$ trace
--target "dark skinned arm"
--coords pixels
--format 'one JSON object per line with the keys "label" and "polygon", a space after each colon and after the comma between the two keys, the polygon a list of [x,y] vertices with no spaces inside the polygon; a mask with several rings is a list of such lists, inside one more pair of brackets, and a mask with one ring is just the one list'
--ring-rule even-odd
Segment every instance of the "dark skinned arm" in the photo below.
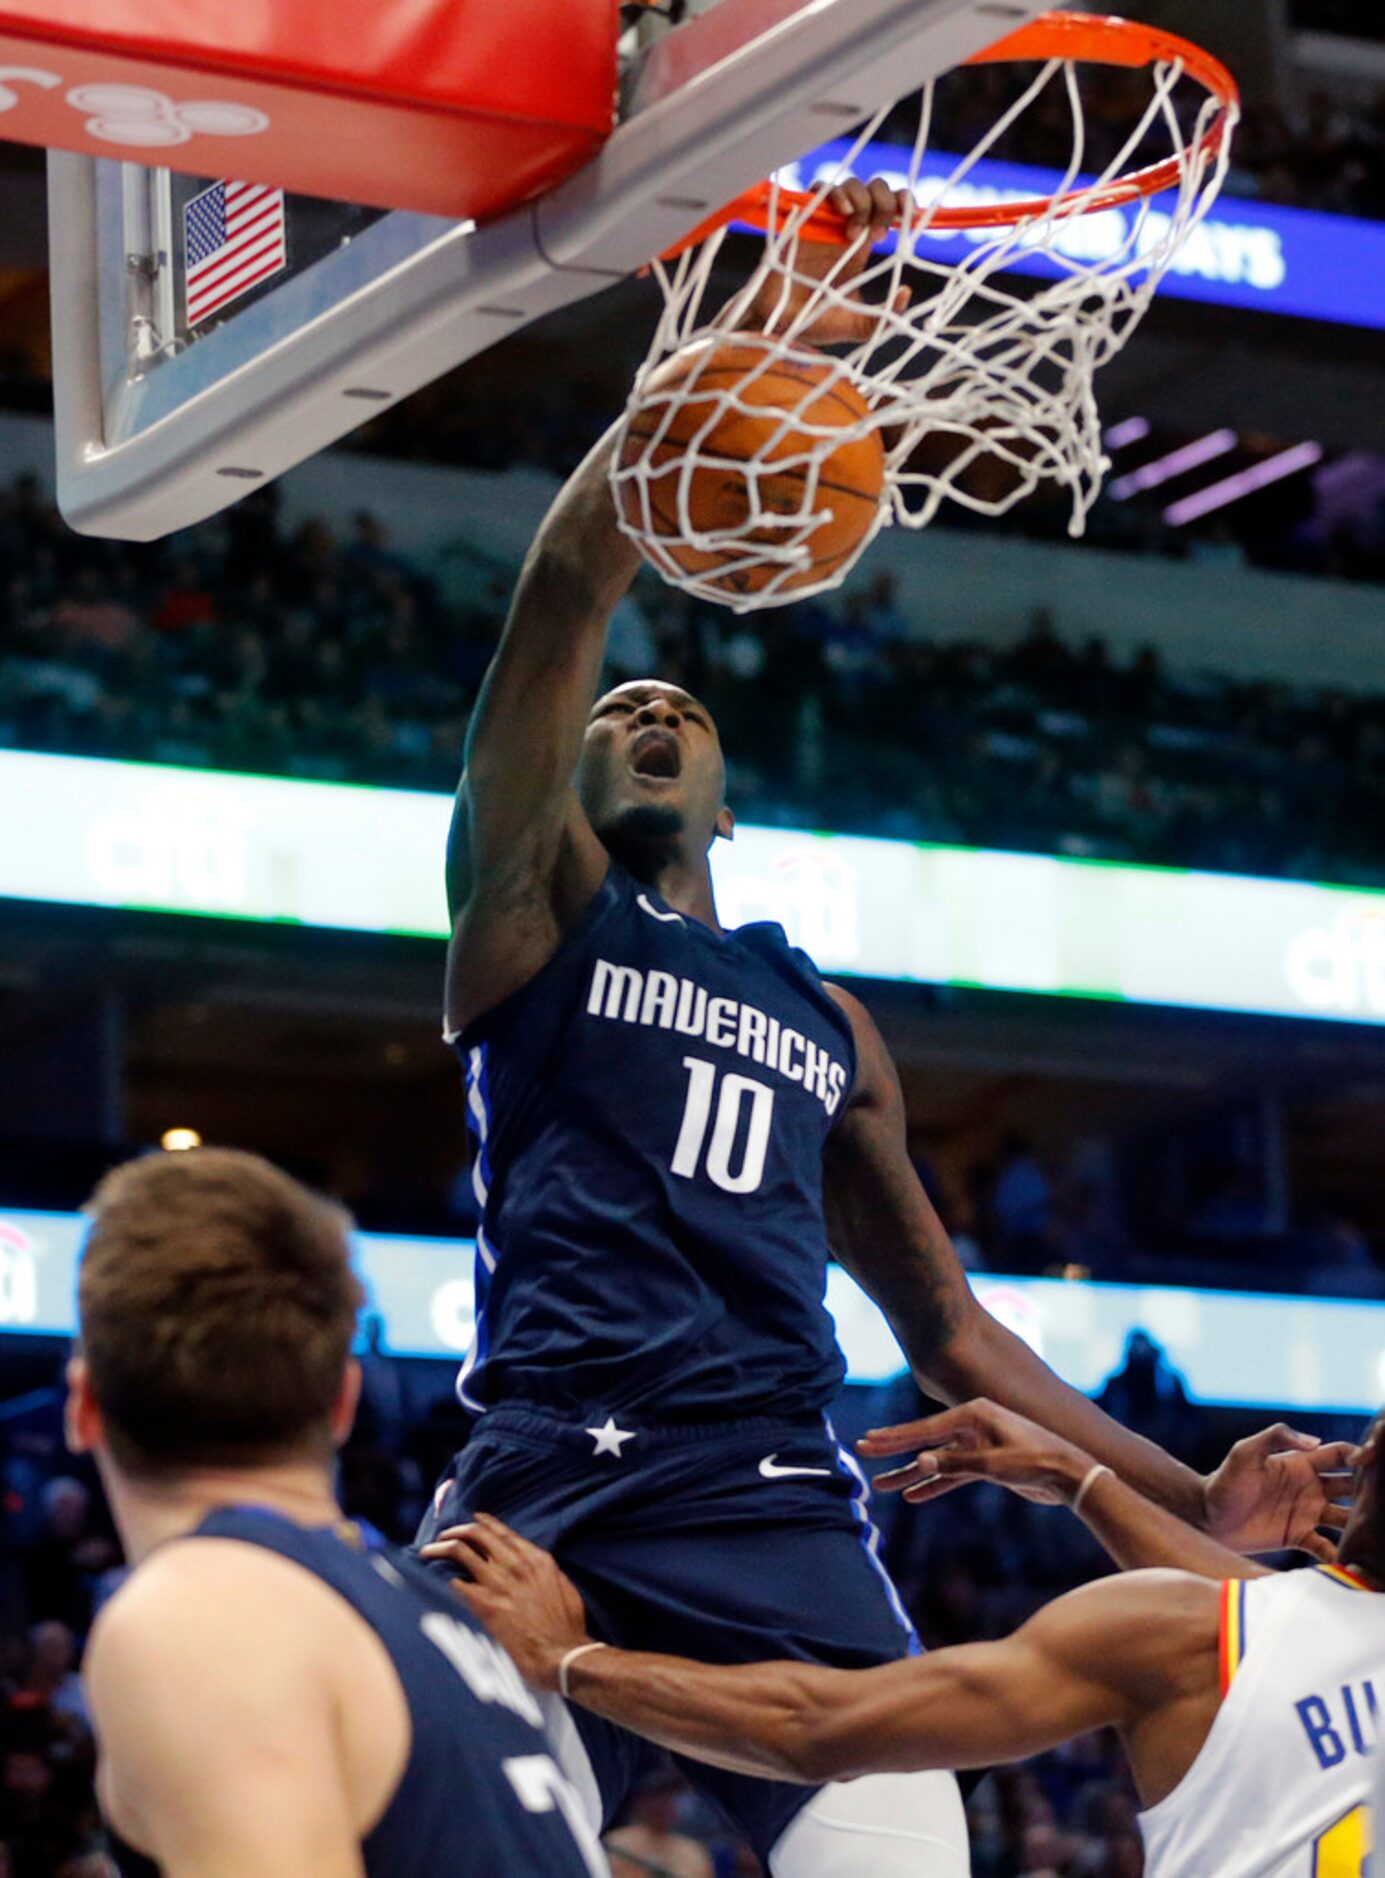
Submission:
{"label": "dark skinned arm", "polygon": [[[1095,1473],[1091,1455],[1026,1418],[991,1401],[976,1400],[911,1425],[919,1450],[907,1465],[875,1477],[877,1490],[898,1492],[916,1505],[964,1483],[987,1480],[1036,1503],[1062,1505],[1074,1510],[1121,1569],[1173,1568],[1218,1581],[1264,1575],[1265,1571],[1141,1495],[1111,1471]],[[1333,1459],[1345,1458],[1346,1444],[1337,1444]],[[1345,1515],[1333,1507],[1337,1522],[1344,1523]],[[870,1435],[862,1445],[870,1452]]]}
{"label": "dark skinned arm", "polygon": [[[1181,1570],[1215,1581],[1269,1575],[1269,1569],[1225,1547],[1205,1532],[1195,1530],[1166,1509],[1153,1504],[1114,1473],[1099,1474],[1085,1493],[1078,1516],[1122,1570],[1165,1568]],[[1081,1481],[1073,1481],[1066,1504],[1071,1505]]]}
{"label": "dark skinned arm", "polygon": [[1071,1646],[1069,1613],[1035,1621],[1004,1643],[963,1646],[857,1673],[784,1662],[723,1669],[672,1657],[602,1649],[576,1662],[571,1673],[570,1692],[577,1703],[672,1750],[734,1771],[810,1784],[879,1772],[948,1767],[986,1767],[1038,1753],[1076,1734],[1126,1720],[1128,1706],[1120,1690],[1099,1675],[1100,1636],[1090,1635],[1085,1659]]}
{"label": "dark skinned arm", "polygon": [[[1206,1479],[1115,1422],[1086,1397],[1060,1380],[1025,1343],[999,1324],[975,1300],[960,1263],[908,1157],[904,1106],[896,1072],[876,1027],[859,1001],[837,988],[829,988],[853,1024],[858,1056],[858,1076],[847,1108],[827,1145],[824,1186],[833,1251],[883,1309],[923,1389],[948,1404],[983,1396],[1028,1418],[1113,1470],[1138,1493],[1243,1554],[1296,1547],[1330,1560],[1335,1550],[1318,1528],[1340,1531],[1346,1518],[1336,1503],[1345,1490],[1340,1474],[1352,1451],[1277,1424],[1233,1448],[1219,1468]],[[917,1451],[920,1423],[875,1432],[860,1445],[866,1458],[879,1459]],[[951,1489],[953,1482],[936,1481],[926,1498]]]}
{"label": "dark skinned arm", "polygon": [[501,641],[481,687],[466,744],[466,763],[447,847],[447,888],[454,929],[448,967],[448,1027],[458,1030],[535,975],[596,893],[610,862],[580,807],[573,784],[587,716],[598,689],[609,617],[637,570],[638,552],[619,529],[608,480],[611,436],[597,446],[564,487],[542,525],[522,571]]}
{"label": "dark skinned arm", "polygon": [[[915,1455],[905,1466],[877,1476],[874,1485],[918,1505],[968,1481],[989,1480],[1034,1501],[1072,1507],[1121,1568],[1171,1567],[1218,1580],[1264,1575],[1264,1570],[1145,1498],[1111,1472],[1092,1474],[1092,1456],[1018,1414],[991,1401],[977,1400],[908,1426]],[[1349,1441],[1326,1444],[1306,1451],[1293,1445],[1295,1432],[1280,1423],[1236,1444],[1209,1483],[1208,1499],[1215,1506],[1229,1503],[1248,1550],[1275,1551],[1294,1545],[1330,1562],[1336,1547],[1314,1525],[1340,1534],[1348,1524],[1349,1512],[1334,1499],[1351,1491],[1351,1470],[1360,1453]],[[860,1445],[863,1453],[898,1452],[898,1430],[883,1438],[872,1432]]]}
{"label": "dark skinned arm", "polygon": [[[449,837],[446,878],[452,933],[446,1002],[448,1028],[458,1032],[535,975],[591,902],[610,863],[582,810],[573,783],[587,716],[598,688],[609,618],[640,564],[637,549],[620,530],[608,479],[614,429],[575,472],[548,513],[525,563],[500,643],[482,685],[467,739],[465,766]],[[903,198],[880,181],[848,179],[830,197],[847,223],[848,247],[825,247],[806,258],[801,271],[812,278],[831,272],[839,287],[848,286],[870,252],[871,244],[903,210]],[[803,336],[822,344],[854,339],[873,327],[874,315],[838,297]],[[747,309],[747,324],[760,325],[785,307],[773,293]]]}
{"label": "dark skinned arm", "polygon": [[855,998],[835,987],[832,993],[853,1022],[859,1069],[850,1103],[829,1140],[823,1169],[832,1251],[884,1311],[922,1389],[949,1405],[983,1395],[1028,1417],[1114,1470],[1139,1491],[1195,1526],[1205,1522],[1203,1477],[1115,1422],[1077,1390],[1064,1383],[1030,1348],[977,1304],[955,1252],[908,1156],[904,1101],[896,1072],[874,1021]]}
{"label": "dark skinned arm", "polygon": [[[580,1596],[549,1555],[483,1514],[425,1549],[425,1556],[450,1562],[468,1574],[454,1586],[538,1689],[555,1689],[565,1659],[569,1699],[679,1753],[734,1771],[810,1784],[875,1772],[987,1766],[1031,1755],[1106,1724],[1127,1729],[1188,1699],[1215,1698],[1218,1588],[1180,1573],[1144,1573],[1102,1581],[1056,1600],[1006,1641],[950,1648],[866,1671],[838,1671],[786,1661],[728,1668],[604,1647],[570,1658],[589,1640]],[[1182,1726],[1182,1747],[1190,1760],[1197,1740]]]}

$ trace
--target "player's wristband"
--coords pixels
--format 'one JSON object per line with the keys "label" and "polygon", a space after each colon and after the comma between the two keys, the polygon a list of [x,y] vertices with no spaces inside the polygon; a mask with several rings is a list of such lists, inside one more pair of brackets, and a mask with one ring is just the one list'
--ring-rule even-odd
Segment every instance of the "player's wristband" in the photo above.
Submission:
{"label": "player's wristband", "polygon": [[557,1676],[558,1690],[564,1700],[570,1699],[568,1683],[569,1670],[578,1659],[591,1652],[607,1647],[603,1642],[594,1641],[572,1648],[562,1658],[558,1666]]}
{"label": "player's wristband", "polygon": [[1071,1509],[1075,1515],[1080,1513],[1085,1498],[1099,1477],[1104,1474],[1113,1474],[1113,1469],[1102,1463],[1094,1463],[1084,1476],[1071,1503]]}

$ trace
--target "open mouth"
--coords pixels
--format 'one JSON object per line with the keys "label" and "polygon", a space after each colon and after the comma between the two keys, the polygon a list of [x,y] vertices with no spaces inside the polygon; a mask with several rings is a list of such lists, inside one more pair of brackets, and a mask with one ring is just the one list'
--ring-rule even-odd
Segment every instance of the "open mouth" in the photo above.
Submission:
{"label": "open mouth", "polygon": [[643,777],[665,780],[677,779],[681,773],[681,749],[675,737],[668,730],[650,729],[642,733],[635,741],[631,751],[630,764],[634,773]]}

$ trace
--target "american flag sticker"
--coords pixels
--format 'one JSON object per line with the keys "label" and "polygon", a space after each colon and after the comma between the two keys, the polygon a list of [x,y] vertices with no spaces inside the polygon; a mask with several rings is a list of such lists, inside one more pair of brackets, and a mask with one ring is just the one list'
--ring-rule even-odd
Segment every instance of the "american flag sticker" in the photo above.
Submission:
{"label": "american flag sticker", "polygon": [[220,181],[193,198],[184,209],[187,319],[194,328],[287,267],[285,195],[282,190],[254,184]]}

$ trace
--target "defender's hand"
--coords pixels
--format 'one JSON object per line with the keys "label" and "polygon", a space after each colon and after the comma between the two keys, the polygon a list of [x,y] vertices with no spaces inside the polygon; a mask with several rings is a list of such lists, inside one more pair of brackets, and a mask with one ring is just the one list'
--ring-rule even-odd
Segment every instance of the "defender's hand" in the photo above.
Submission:
{"label": "defender's hand", "polygon": [[[869,261],[873,249],[896,223],[914,212],[915,205],[908,190],[895,191],[879,177],[868,183],[851,177],[831,191],[825,202],[846,221],[847,242],[844,247],[835,243],[799,240],[793,274],[787,277],[777,269],[770,271],[743,323],[752,330],[782,332],[806,308],[813,309],[810,321],[796,336],[811,344],[855,343],[870,337],[877,327],[880,311],[858,300],[851,288]],[[893,307],[902,312],[911,301],[910,291],[899,289]]]}
{"label": "defender's hand", "polygon": [[423,1559],[446,1561],[468,1575],[453,1581],[454,1589],[513,1659],[527,1681],[538,1689],[556,1689],[559,1662],[571,1650],[589,1641],[581,1596],[549,1555],[488,1514],[477,1514],[472,1524],[447,1530],[435,1541],[420,1548]]}
{"label": "defender's hand", "polygon": [[857,1444],[858,1452],[871,1460],[913,1451],[909,1464],[876,1476],[872,1484],[883,1491],[900,1491],[911,1504],[922,1504],[973,1480],[991,1480],[1036,1503],[1069,1504],[1093,1462],[1082,1450],[1018,1414],[983,1398],[925,1419],[869,1433]]}
{"label": "defender's hand", "polygon": [[1316,1438],[1279,1423],[1237,1444],[1205,1482],[1206,1530],[1230,1549],[1246,1554],[1296,1548],[1328,1563],[1336,1557],[1336,1545],[1317,1529],[1340,1533],[1346,1525],[1350,1510],[1336,1503],[1351,1489],[1349,1475],[1359,1452],[1349,1441],[1323,1444]]}

